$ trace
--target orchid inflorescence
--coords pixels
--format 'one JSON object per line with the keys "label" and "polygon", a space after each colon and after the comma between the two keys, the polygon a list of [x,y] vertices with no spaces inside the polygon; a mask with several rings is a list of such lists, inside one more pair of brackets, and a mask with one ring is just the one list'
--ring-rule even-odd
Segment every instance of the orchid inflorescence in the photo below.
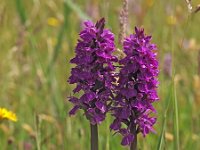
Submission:
{"label": "orchid inflorescence", "polygon": [[[120,71],[118,75],[118,85],[116,88],[114,104],[112,108],[113,115],[115,119],[110,128],[122,134],[124,137],[121,144],[124,145],[130,145],[134,138],[134,134],[132,132],[134,126],[136,134],[137,133],[141,132],[144,136],[150,132],[155,130],[151,127],[156,123],[156,118],[150,116],[151,112],[156,112],[152,105],[154,101],[158,100],[156,89],[158,84],[157,78],[158,74],[158,63],[156,59],[156,54],[152,51],[156,49],[156,44],[150,44],[151,36],[144,36],[144,30],[142,29],[135,28],[135,34],[131,34],[128,38],[125,39],[123,45],[125,57],[119,61],[121,67]],[[121,125],[122,123],[126,124],[128,128],[122,128]]]}
{"label": "orchid inflorescence", "polygon": [[71,75],[69,78],[69,83],[72,84],[76,83],[77,87],[73,91],[75,94],[81,90],[85,92],[80,98],[74,97],[70,97],[70,101],[76,106],[70,111],[70,115],[74,115],[77,109],[83,109],[87,118],[89,119],[92,124],[98,124],[102,122],[105,118],[106,114],[110,108],[108,104],[112,97],[112,91],[114,90],[114,86],[113,82],[115,82],[115,78],[113,62],[117,61],[116,57],[111,54],[115,50],[114,39],[114,34],[108,30],[104,29],[105,21],[106,20],[102,19],[94,25],[92,22],[88,21],[85,22],[85,28],[80,34],[80,38],[76,47],[76,57],[71,60],[71,63],[77,64],[75,68],[72,68]]}
{"label": "orchid inflorescence", "polygon": [[156,89],[158,85],[157,77],[159,72],[158,69],[158,62],[156,59],[156,45],[151,43],[151,36],[144,35],[144,29],[142,29],[135,27],[135,34],[132,34],[123,41],[123,52],[126,56],[123,58],[118,60],[113,54],[116,48],[114,42],[114,34],[109,30],[104,28],[106,20],[102,19],[95,24],[90,21],[84,21],[85,28],[80,33],[80,38],[75,49],[76,55],[70,62],[76,65],[71,71],[71,75],[68,81],[71,84],[76,84],[76,87],[73,91],[74,94],[82,90],[83,94],[79,97],[73,95],[69,99],[75,106],[70,110],[69,114],[74,115],[78,109],[83,109],[86,117],[93,125],[99,124],[106,118],[106,114],[110,111],[114,119],[114,120],[110,127],[114,131],[121,134],[123,137],[121,144],[124,145],[131,145],[136,135],[141,132],[145,137],[150,131],[155,132],[153,128],[157,118],[151,115],[156,112],[152,104],[153,102],[158,100]]}

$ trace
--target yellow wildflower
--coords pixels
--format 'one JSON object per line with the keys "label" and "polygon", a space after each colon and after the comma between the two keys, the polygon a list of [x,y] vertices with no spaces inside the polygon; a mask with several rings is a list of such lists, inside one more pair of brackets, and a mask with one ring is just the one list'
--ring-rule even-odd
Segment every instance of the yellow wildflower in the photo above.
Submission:
{"label": "yellow wildflower", "polygon": [[0,108],[0,121],[5,120],[3,119],[7,119],[13,121],[17,121],[17,119],[16,114],[12,112],[7,110],[8,109],[2,108]]}
{"label": "yellow wildflower", "polygon": [[170,25],[176,25],[177,23],[177,18],[175,16],[171,15],[167,17],[167,23]]}
{"label": "yellow wildflower", "polygon": [[50,19],[49,17],[47,21],[48,25],[55,27],[59,26],[60,23],[58,19],[53,17],[50,17]]}

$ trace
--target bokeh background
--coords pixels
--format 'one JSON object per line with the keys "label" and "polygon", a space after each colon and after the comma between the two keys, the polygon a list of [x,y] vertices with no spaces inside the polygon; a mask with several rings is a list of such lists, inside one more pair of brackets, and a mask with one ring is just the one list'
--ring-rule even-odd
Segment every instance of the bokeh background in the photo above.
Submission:
{"label": "bokeh background", "polygon": [[[0,150],[66,150],[88,150],[90,146],[89,141],[89,123],[82,114],[80,110],[77,116],[71,117],[68,116],[68,112],[72,105],[67,101],[67,97],[71,94],[74,86],[67,83],[67,79],[70,74],[70,68],[73,67],[68,61],[74,56],[74,50],[82,22],[87,19],[95,21],[104,16],[108,27],[117,35],[119,34],[119,13],[122,7],[122,0],[0,0],[0,107],[5,107],[15,112],[18,117],[17,123],[9,122],[4,122],[0,124]],[[189,13],[187,3],[183,0],[129,0],[129,10],[128,33],[133,33],[134,26],[144,27],[147,34],[153,35],[153,42],[157,44],[159,49],[158,53],[158,57],[160,64],[160,74],[159,78],[160,84],[158,89],[160,101],[155,103],[157,111],[158,120],[155,126],[157,134],[149,134],[145,139],[139,134],[139,148],[142,150],[153,150],[158,149],[175,150],[179,149],[184,150],[200,150],[200,144],[200,46],[200,12],[194,13]],[[108,117],[104,123],[99,127],[99,136],[100,150],[117,150],[128,149],[120,145],[121,137],[118,135],[113,136],[109,129],[112,118]],[[200,2],[197,0],[192,0],[193,11]],[[116,35],[116,45],[118,45],[118,37]]]}

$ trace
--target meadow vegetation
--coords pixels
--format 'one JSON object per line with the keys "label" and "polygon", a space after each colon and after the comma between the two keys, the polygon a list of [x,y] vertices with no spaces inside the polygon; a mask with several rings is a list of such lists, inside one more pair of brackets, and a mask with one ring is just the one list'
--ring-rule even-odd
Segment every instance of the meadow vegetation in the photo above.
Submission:
{"label": "meadow vegetation", "polygon": [[[95,22],[103,16],[106,20],[106,26],[111,29],[115,35],[119,35],[119,12],[122,6],[122,0],[0,0],[0,107],[4,107],[15,112],[18,118],[18,122],[10,122],[6,121],[0,123],[0,150],[32,150],[36,149],[41,150],[88,150],[90,146],[89,142],[90,138],[89,123],[85,118],[81,111],[74,117],[69,117],[68,112],[73,105],[68,102],[68,98],[72,93],[73,86],[68,84],[67,80],[70,75],[70,68],[74,66],[68,62],[74,57],[74,48],[76,44],[79,32],[82,28],[82,21],[90,19]],[[200,144],[200,45],[200,12],[194,13],[189,12],[186,1],[174,0],[162,1],[154,0],[130,0],[129,5],[128,34],[133,33],[135,26],[143,27],[147,33],[153,36],[153,43],[157,44],[158,48],[159,70],[160,70],[159,79],[160,84],[158,89],[160,101],[156,102],[154,105],[157,110],[157,115],[158,119],[155,126],[156,134],[149,134],[144,140],[141,134],[138,138],[138,147],[142,150],[160,150],[164,149],[169,150],[200,150]],[[113,136],[109,129],[112,118],[108,117],[99,127],[99,150],[118,150],[127,149],[120,145],[121,136],[117,134]],[[192,0],[193,10],[199,4],[197,0]],[[118,37],[116,36],[116,45],[118,45]]]}

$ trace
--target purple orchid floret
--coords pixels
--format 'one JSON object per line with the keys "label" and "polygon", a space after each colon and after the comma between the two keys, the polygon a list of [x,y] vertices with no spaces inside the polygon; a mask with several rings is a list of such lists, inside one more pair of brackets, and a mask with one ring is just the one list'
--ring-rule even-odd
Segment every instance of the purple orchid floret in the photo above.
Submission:
{"label": "purple orchid floret", "polygon": [[[145,137],[150,131],[154,132],[153,126],[156,122],[156,118],[152,117],[152,113],[156,112],[152,104],[153,102],[158,100],[156,89],[158,85],[157,77],[159,72],[158,69],[158,62],[156,59],[156,53],[153,51],[157,49],[155,44],[150,43],[151,39],[151,36],[146,36],[143,29],[135,28],[135,34],[131,34],[129,37],[124,40],[123,46],[125,57],[119,61],[121,67],[118,78],[118,83],[116,91],[116,96],[113,108],[112,107],[113,112],[114,120],[110,127],[113,130],[123,135],[123,138],[121,144],[124,145],[130,145],[134,139],[134,135],[136,135],[141,132]],[[125,129],[123,124],[125,124],[126,128]]]}
{"label": "purple orchid floret", "polygon": [[115,69],[112,63],[117,61],[116,57],[112,55],[115,49],[114,39],[114,35],[110,30],[104,29],[105,21],[103,18],[94,24],[90,21],[84,22],[84,29],[80,33],[80,38],[75,49],[76,55],[70,62],[77,65],[73,69],[72,67],[71,74],[69,78],[69,84],[76,84],[76,88],[73,90],[74,94],[82,90],[83,95],[79,97],[71,96],[69,100],[71,102],[75,105],[70,111],[69,114],[74,115],[79,109],[83,109],[86,116],[90,123],[94,125],[101,123],[105,119],[106,113],[110,110],[110,106],[111,102],[110,102],[112,95],[112,90],[114,87],[113,83],[115,82],[115,76],[113,72]]}

